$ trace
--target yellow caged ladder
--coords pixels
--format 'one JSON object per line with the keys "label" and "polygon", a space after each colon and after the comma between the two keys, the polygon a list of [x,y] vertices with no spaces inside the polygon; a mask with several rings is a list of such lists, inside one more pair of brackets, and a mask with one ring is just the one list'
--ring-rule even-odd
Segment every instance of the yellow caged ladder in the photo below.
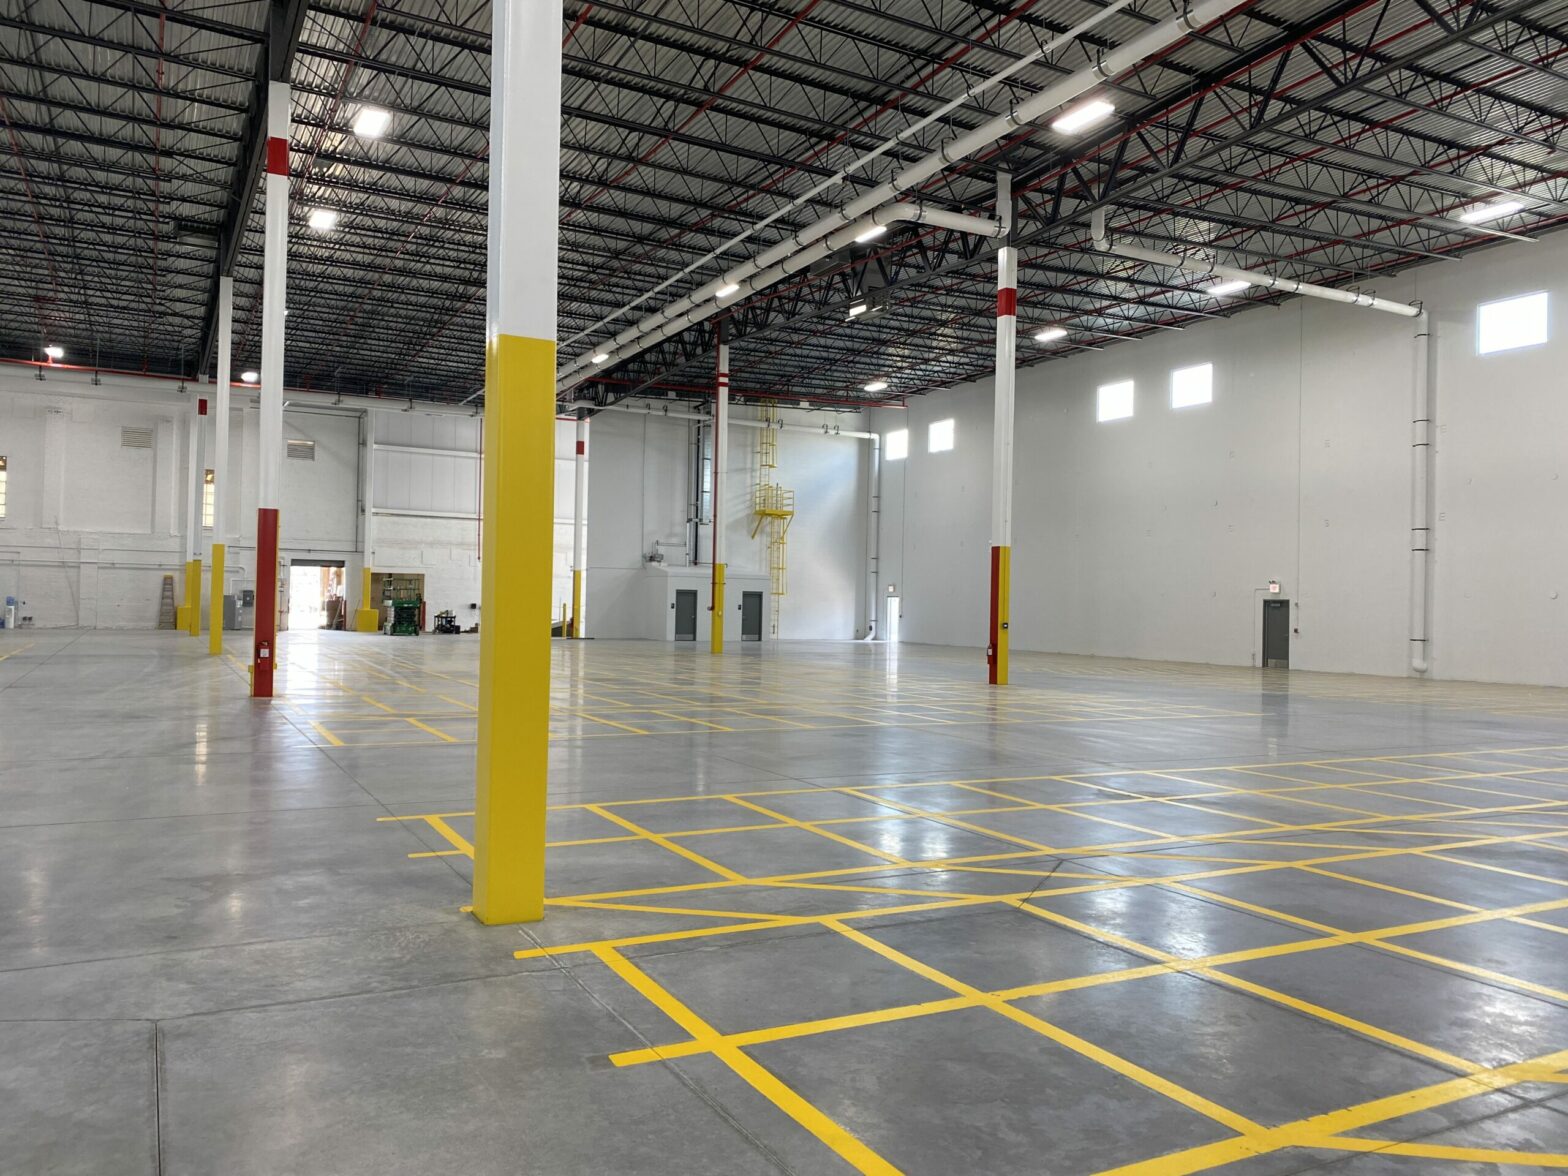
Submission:
{"label": "yellow caged ladder", "polygon": [[758,479],[754,493],[752,539],[766,526],[768,565],[770,580],[772,637],[778,637],[781,599],[787,590],[787,535],[794,512],[794,492],[775,483],[773,479],[777,466],[777,436],[780,420],[777,408],[769,404],[762,411],[763,428],[759,430],[757,443]]}

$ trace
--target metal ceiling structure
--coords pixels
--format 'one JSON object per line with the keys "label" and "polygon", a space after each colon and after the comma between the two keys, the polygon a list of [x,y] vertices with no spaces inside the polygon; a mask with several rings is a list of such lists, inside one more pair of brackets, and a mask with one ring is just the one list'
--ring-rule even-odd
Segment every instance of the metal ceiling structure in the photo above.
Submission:
{"label": "metal ceiling structure", "polygon": [[[489,4],[473,0],[0,0],[0,357],[37,361],[45,343],[64,347],[69,364],[193,377],[212,371],[216,278],[228,266],[235,278],[235,372],[257,364],[262,225],[259,177],[265,80],[287,76],[294,89],[287,386],[478,404],[483,353]],[[1225,18],[1100,87],[1115,117],[1071,139],[1035,123],[907,195],[949,210],[991,214],[998,168],[1013,173],[1020,263],[1021,362],[1032,363],[1233,313],[1271,298],[1261,289],[1217,301],[1198,276],[1094,252],[1088,217],[1103,207],[1117,236],[1314,283],[1374,290],[1380,277],[1518,236],[1534,237],[1568,219],[1568,0],[1240,0]],[[978,96],[630,312],[623,308],[866,152],[1107,5],[1099,0],[566,0],[562,118],[560,335],[564,360],[839,206],[937,145],[1182,9],[1174,0],[1136,0],[1075,41]],[[728,307],[736,393],[842,407],[889,402],[988,373],[993,342],[994,243],[926,225],[905,225]],[[714,325],[710,321],[592,376],[572,394],[607,403],[635,394],[710,395]],[[366,104],[392,112],[384,137],[358,138],[350,125]],[[1507,200],[1518,210],[1480,225],[1460,220],[1466,209]],[[337,229],[317,234],[305,222],[315,207],[338,210]],[[1064,340],[1038,346],[1027,335],[1049,324],[1067,328]],[[865,299],[878,312],[847,321],[847,307]]]}

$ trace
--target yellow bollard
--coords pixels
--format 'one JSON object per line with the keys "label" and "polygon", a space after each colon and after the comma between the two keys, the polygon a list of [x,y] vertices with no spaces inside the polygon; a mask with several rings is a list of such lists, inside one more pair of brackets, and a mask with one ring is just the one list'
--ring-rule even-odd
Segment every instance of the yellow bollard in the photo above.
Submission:
{"label": "yellow bollard", "polygon": [[372,603],[372,569],[367,565],[362,572],[362,586],[360,606],[355,615],[355,631],[363,633],[374,633],[380,629],[380,618],[379,609]]}

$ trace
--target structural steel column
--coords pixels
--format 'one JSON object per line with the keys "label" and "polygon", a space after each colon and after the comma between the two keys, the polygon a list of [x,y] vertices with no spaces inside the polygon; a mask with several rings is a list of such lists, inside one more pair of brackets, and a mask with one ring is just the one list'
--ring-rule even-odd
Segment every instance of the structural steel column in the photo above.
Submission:
{"label": "structural steel column", "polygon": [[226,560],[226,522],[230,428],[232,321],[232,277],[222,276],[218,282],[219,302],[217,313],[217,377],[214,411],[214,502],[211,544],[210,612],[209,619],[209,654],[216,656],[222,654]]}
{"label": "structural steel column", "polygon": [[1017,252],[1011,243],[1012,215],[1011,176],[1003,171],[997,178],[997,215],[1008,231],[998,252],[998,287],[996,321],[994,435],[988,663],[988,682],[996,686],[1009,683],[1010,555],[1012,524],[1014,396],[1016,365]]}
{"label": "structural steel column", "polygon": [[363,487],[363,535],[362,576],[360,604],[355,616],[354,630],[361,633],[374,633],[380,629],[380,612],[378,603],[374,600],[372,588],[374,503],[375,487],[374,469],[375,453],[375,412],[367,411],[364,415],[365,449]]}
{"label": "structural steel column", "polygon": [[284,373],[291,95],[289,83],[274,81],[268,84],[262,336],[259,405],[258,516],[256,562],[256,598],[252,674],[252,697],[272,698],[277,639],[278,599],[277,593],[280,490],[282,455],[282,389]]}
{"label": "structural steel column", "polygon": [[587,449],[589,433],[589,420],[586,409],[578,409],[576,425],[573,541],[571,617],[569,635],[576,639],[584,637],[583,598],[586,557],[585,541],[587,480]]}
{"label": "structural steel column", "polygon": [[473,912],[486,925],[537,920],[543,916],[551,642],[548,628],[553,584],[553,508],[562,0],[492,4],[491,87],[482,574]]}
{"label": "structural steel column", "polygon": [[712,565],[710,649],[713,654],[723,653],[725,624],[725,581],[726,567],[723,561],[723,539],[726,516],[723,485],[728,435],[730,378],[730,363],[727,319],[719,323],[713,432],[712,513],[711,531]]}

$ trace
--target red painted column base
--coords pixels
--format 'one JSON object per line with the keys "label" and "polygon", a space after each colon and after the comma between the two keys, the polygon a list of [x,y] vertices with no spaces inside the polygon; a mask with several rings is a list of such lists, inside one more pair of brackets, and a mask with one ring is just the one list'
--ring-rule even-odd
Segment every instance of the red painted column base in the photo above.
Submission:
{"label": "red painted column base", "polygon": [[258,510],[256,590],[251,696],[257,698],[271,698],[273,694],[274,673],[277,651],[279,513],[278,509],[262,508]]}

